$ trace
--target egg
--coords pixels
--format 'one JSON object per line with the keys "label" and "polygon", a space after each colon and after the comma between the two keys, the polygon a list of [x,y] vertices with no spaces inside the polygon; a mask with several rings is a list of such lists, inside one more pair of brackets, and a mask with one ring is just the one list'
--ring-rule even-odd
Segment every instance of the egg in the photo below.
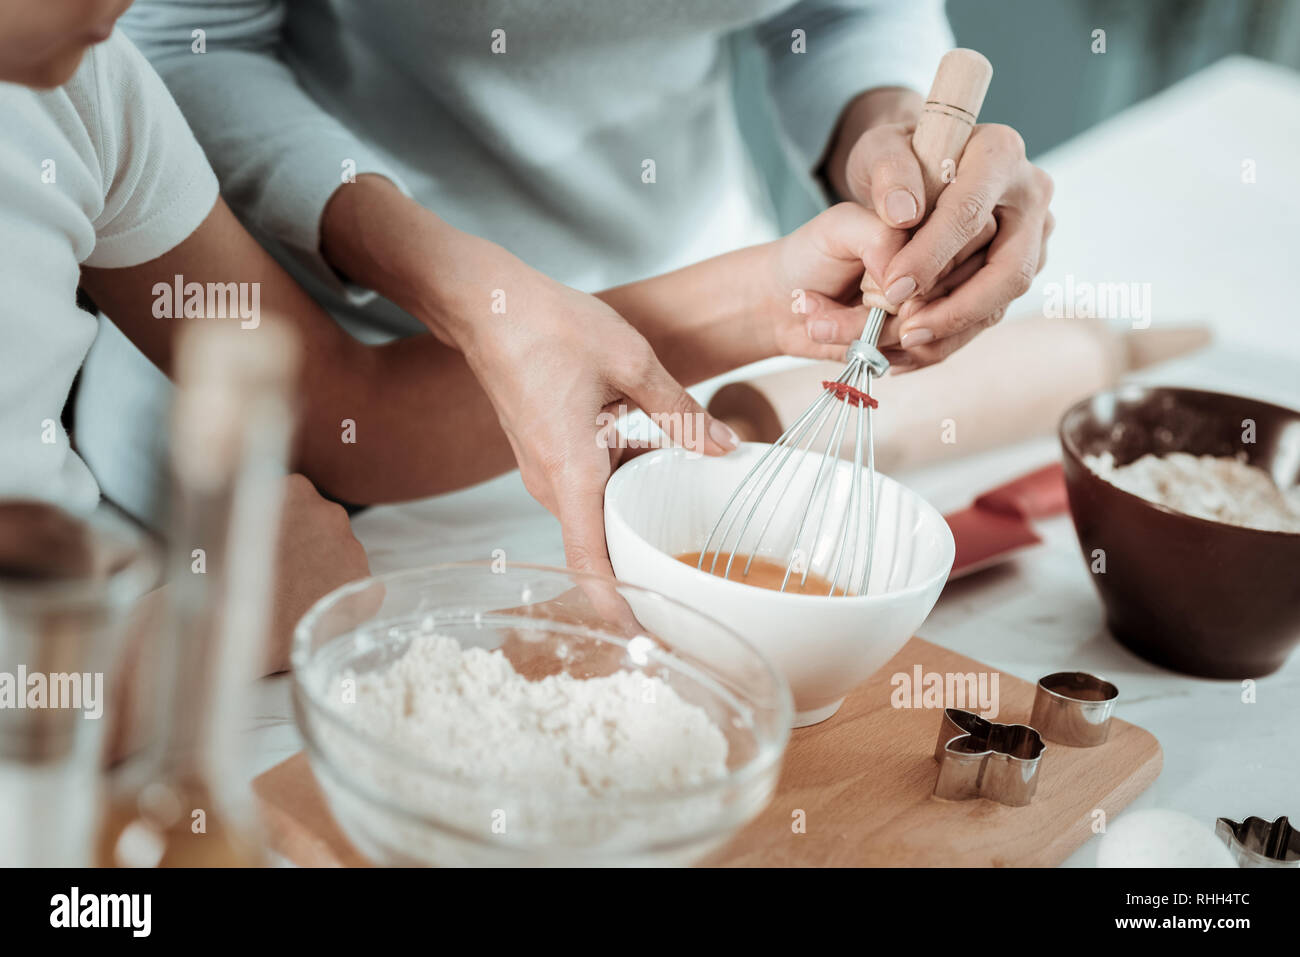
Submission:
{"label": "egg", "polygon": [[1230,852],[1209,826],[1198,819],[1181,812],[1163,809],[1148,809],[1127,813],[1111,823],[1102,837],[1098,849],[1096,866],[1109,868],[1132,867],[1236,867],[1236,863]]}

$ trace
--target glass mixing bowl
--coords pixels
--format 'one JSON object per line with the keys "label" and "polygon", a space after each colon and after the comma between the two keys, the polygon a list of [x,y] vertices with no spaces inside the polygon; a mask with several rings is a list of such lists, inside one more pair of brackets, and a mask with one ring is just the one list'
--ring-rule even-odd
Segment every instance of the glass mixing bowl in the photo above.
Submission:
{"label": "glass mixing bowl", "polygon": [[[296,627],[293,657],[295,713],[315,775],[341,828],[365,856],[382,865],[652,865],[693,863],[724,843],[768,803],[775,787],[793,710],[787,683],[760,653],[720,623],[656,593],[587,573],[502,562],[443,565],[383,575],[342,586],[318,602]],[[647,789],[574,788],[571,776],[562,781],[532,760],[512,762],[504,747],[481,767],[464,767],[431,740],[426,748],[405,746],[359,719],[355,706],[359,680],[375,695],[367,677],[386,670],[420,642],[453,637],[463,649],[499,650],[518,673],[531,682],[562,673],[581,680],[631,672],[647,691],[647,707],[654,707],[654,688],[664,688],[702,711],[727,741],[725,771],[712,778]],[[638,617],[657,623],[653,634],[638,622]]]}

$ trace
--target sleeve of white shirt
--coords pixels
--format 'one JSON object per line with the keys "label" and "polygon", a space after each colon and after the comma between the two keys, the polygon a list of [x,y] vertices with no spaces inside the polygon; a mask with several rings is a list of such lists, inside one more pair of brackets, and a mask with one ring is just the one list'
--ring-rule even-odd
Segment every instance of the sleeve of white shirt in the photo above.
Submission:
{"label": "sleeve of white shirt", "polygon": [[[768,60],[771,89],[782,128],[806,169],[812,172],[823,159],[844,108],[861,92],[882,87],[905,87],[926,94],[941,56],[955,43],[940,0],[804,0],[756,28],[757,38]],[[801,38],[805,52],[798,52]]]}
{"label": "sleeve of white shirt", "polygon": [[95,103],[93,135],[97,135],[104,201],[103,209],[95,221],[96,244],[85,264],[99,268],[123,268],[150,261],[177,246],[197,229],[213,208],[219,193],[217,181],[203,152],[160,78],[125,36],[116,30],[107,42],[91,49]]}
{"label": "sleeve of white shirt", "polygon": [[[282,242],[328,287],[361,303],[374,295],[342,280],[320,254],[320,222],[327,203],[341,183],[345,160],[354,174],[375,173],[385,176],[405,191],[402,181],[386,161],[330,115],[304,91],[278,54],[285,7],[283,0],[139,0],[122,16],[121,26],[155,67],[186,115],[220,179],[224,197],[247,227]],[[194,31],[201,29],[205,53],[196,53]]]}

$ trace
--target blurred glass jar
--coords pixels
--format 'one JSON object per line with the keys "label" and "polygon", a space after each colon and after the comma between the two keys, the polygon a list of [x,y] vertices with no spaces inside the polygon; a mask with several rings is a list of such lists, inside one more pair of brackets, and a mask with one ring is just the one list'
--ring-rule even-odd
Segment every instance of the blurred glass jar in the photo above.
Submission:
{"label": "blurred glass jar", "polygon": [[78,866],[90,862],[101,794],[103,734],[111,718],[112,674],[128,618],[138,599],[156,584],[160,564],[150,543],[133,525],[103,507],[85,521],[38,502],[0,502],[0,809],[0,866]]}

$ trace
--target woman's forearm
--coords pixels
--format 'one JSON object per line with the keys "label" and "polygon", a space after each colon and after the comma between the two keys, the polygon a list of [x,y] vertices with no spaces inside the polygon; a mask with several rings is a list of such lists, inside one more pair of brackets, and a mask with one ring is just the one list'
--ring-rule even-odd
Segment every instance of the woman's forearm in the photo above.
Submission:
{"label": "woman's forearm", "polygon": [[463,351],[472,347],[476,334],[492,315],[494,290],[510,286],[510,274],[522,265],[499,246],[454,228],[401,192],[389,179],[369,173],[337,188],[326,207],[321,220],[321,253],[344,278],[381,294],[420,320],[438,339]]}
{"label": "woman's forearm", "polygon": [[[450,226],[400,192],[387,178],[367,174],[337,190],[322,216],[322,254],[343,276],[380,293],[417,317],[442,341],[472,355],[493,321],[519,307],[509,304],[529,300],[522,294],[530,285],[529,268],[499,246]],[[762,276],[769,247],[757,246],[596,294],[644,335],[669,372],[687,385],[777,352],[770,336],[771,324],[757,321],[758,310],[772,308],[771,296],[758,293],[754,279]]]}

